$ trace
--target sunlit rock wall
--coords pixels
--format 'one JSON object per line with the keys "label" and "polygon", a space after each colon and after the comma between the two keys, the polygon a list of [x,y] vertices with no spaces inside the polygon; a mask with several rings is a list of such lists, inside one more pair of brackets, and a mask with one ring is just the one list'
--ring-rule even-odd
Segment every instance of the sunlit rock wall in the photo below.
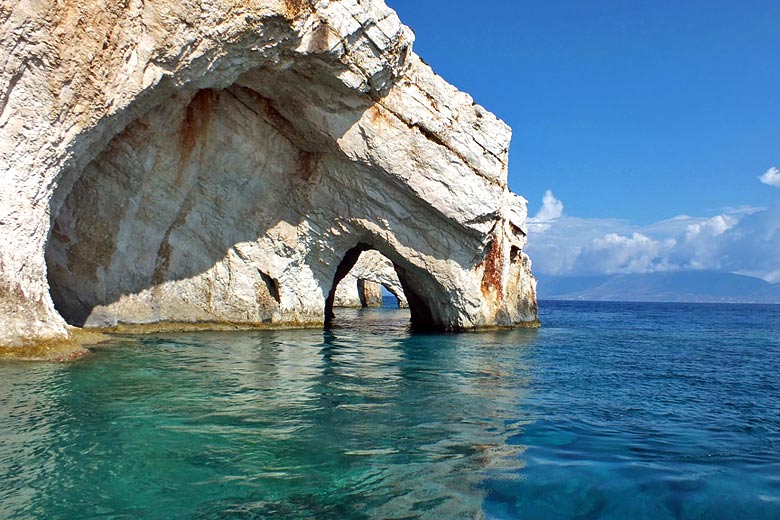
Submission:
{"label": "sunlit rock wall", "polygon": [[506,181],[510,128],[432,72],[411,50],[413,35],[381,1],[211,1],[134,0],[121,4],[92,1],[60,2],[42,0],[0,5],[0,54],[2,58],[0,120],[0,345],[27,345],[70,337],[64,318],[74,325],[104,326],[166,322],[285,326],[322,324],[336,284],[361,250],[375,249],[392,261],[409,302],[413,322],[447,330],[536,323],[535,284],[523,249],[525,242],[525,201],[509,192]]}

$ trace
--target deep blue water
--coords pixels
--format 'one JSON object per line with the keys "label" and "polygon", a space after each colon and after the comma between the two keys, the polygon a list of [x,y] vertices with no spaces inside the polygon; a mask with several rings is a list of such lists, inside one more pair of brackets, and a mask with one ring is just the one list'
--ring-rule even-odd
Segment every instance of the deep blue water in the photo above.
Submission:
{"label": "deep blue water", "polygon": [[327,333],[318,330],[169,334],[118,338],[74,363],[0,363],[0,518],[339,518],[621,518],[780,518],[780,306],[541,302],[542,329],[443,335],[410,333],[404,310],[339,311],[339,327]]}

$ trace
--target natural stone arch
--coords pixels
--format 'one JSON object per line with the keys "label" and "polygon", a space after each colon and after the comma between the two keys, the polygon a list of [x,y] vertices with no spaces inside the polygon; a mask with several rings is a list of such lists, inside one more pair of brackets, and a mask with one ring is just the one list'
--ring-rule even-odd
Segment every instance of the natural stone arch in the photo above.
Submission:
{"label": "natural stone arch", "polygon": [[336,288],[334,307],[357,307],[378,306],[382,304],[381,292],[383,288],[396,298],[399,308],[408,308],[408,303],[392,262],[376,250],[363,251],[354,266]]}
{"label": "natural stone arch", "polygon": [[[149,0],[122,7],[91,2],[12,7],[0,32],[9,54],[1,77],[7,87],[0,105],[0,152],[3,182],[0,186],[0,227],[5,240],[0,246],[0,346],[68,339],[70,332],[52,304],[47,278],[68,312],[96,325],[129,322],[151,323],[164,321],[286,325],[322,323],[324,298],[342,254],[358,238],[385,244],[412,278],[435,272],[428,282],[438,326],[450,329],[533,323],[536,319],[534,284],[525,255],[525,204],[505,186],[509,128],[435,75],[411,51],[412,35],[380,0],[353,3],[260,1],[242,7],[226,0],[210,3],[208,9],[193,11],[184,3]],[[221,201],[201,185],[222,189],[219,170],[204,171],[215,162],[200,158],[209,139],[252,136],[246,125],[270,126],[267,139],[289,149],[275,179],[287,179],[287,198],[299,204],[294,215],[279,214],[273,225],[263,228],[234,209],[228,218],[248,223],[253,231],[203,239],[196,220],[221,205],[199,203]],[[140,243],[135,243],[147,204],[132,206],[147,184],[143,174],[162,172],[182,183],[159,214],[169,220]],[[97,258],[83,267],[69,260],[75,242],[88,236]],[[228,104],[237,124],[225,134],[217,134]],[[241,191],[240,179],[252,179],[242,167],[229,172],[233,190]],[[252,304],[222,281],[247,285],[242,296],[254,295]],[[111,154],[133,160],[111,170]],[[154,255],[136,254],[141,266],[127,262],[136,248]],[[97,192],[89,188],[112,181],[114,187]],[[88,218],[92,202],[101,218]],[[75,271],[82,283],[65,281]],[[177,124],[150,128],[151,121]],[[18,39],[26,31],[34,31],[35,37]],[[211,309],[215,297],[225,305]],[[160,156],[164,168],[154,167]]]}
{"label": "natural stone arch", "polygon": [[[427,291],[420,291],[421,287],[438,287],[437,281],[427,272],[421,277],[410,274],[410,270],[400,265],[407,262],[400,260],[400,264],[395,262],[391,260],[409,306],[411,323],[416,329],[425,329],[444,328],[443,317],[438,314],[435,299],[444,297],[440,291],[433,290]],[[330,325],[335,316],[334,309],[335,296],[338,285],[353,268],[363,253],[377,249],[371,245],[364,243],[359,243],[345,253],[343,259],[336,270],[331,288],[325,302],[325,313],[326,326]],[[423,282],[418,284],[417,280]]]}

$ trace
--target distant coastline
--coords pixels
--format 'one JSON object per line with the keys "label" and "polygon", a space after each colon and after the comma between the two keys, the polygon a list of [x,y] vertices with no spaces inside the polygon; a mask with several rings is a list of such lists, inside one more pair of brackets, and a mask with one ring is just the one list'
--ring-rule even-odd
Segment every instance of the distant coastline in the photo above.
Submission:
{"label": "distant coastline", "polygon": [[742,304],[780,304],[780,284],[771,284],[762,279],[738,274],[706,271],[680,271],[651,273],[583,276],[568,276],[538,275],[538,300],[613,302],[705,303]]}

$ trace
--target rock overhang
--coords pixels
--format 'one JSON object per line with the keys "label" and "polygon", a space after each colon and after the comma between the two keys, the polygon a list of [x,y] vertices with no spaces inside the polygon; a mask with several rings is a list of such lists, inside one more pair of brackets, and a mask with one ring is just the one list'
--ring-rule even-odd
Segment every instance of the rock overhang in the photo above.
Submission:
{"label": "rock overhang", "polygon": [[[9,244],[0,249],[0,304],[9,309],[0,325],[0,344],[16,345],[69,337],[68,329],[52,305],[48,281],[70,295],[63,297],[98,310],[99,324],[214,321],[244,325],[320,324],[336,269],[348,251],[360,242],[385,254],[404,274],[440,329],[458,329],[536,322],[535,291],[528,260],[521,251],[525,243],[525,202],[507,189],[506,180],[510,128],[432,72],[411,50],[413,35],[382,2],[257,2],[250,8],[222,0],[203,10],[160,0],[129,5],[128,12],[104,10],[86,1],[75,23],[53,6],[39,15],[17,5],[4,24],[3,42],[19,38],[20,27],[35,26],[50,42],[48,51],[30,46],[11,49],[4,77],[9,87],[0,120],[5,120],[0,147],[5,166],[1,222]],[[236,204],[250,215],[238,215],[225,200],[242,196],[239,179],[277,187],[269,204],[285,201],[296,210],[271,222],[254,214],[263,208]],[[238,233],[207,224],[220,207],[248,229]],[[215,157],[221,148],[251,158],[223,173]],[[69,265],[66,250],[91,241],[93,248],[76,257],[89,260],[89,269]],[[139,192],[171,202],[122,212]],[[130,265],[124,260],[130,245],[142,246],[146,240],[144,261]],[[39,71],[12,65],[36,53],[44,53]],[[79,34],[86,34],[101,46],[72,49]],[[139,225],[138,211],[145,211],[166,226]],[[231,178],[234,192],[220,194]],[[93,21],[84,18],[95,11],[104,17]],[[258,185],[252,196],[269,196]],[[222,299],[214,309],[214,289]]]}

